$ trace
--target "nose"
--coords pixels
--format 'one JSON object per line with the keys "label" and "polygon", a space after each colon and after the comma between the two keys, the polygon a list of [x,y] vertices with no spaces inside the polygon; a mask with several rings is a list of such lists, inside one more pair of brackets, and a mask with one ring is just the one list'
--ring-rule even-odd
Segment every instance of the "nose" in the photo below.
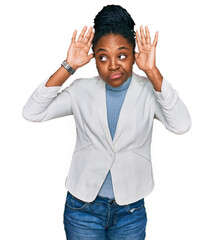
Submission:
{"label": "nose", "polygon": [[118,70],[119,66],[119,65],[116,59],[110,59],[108,68],[111,72],[112,71]]}

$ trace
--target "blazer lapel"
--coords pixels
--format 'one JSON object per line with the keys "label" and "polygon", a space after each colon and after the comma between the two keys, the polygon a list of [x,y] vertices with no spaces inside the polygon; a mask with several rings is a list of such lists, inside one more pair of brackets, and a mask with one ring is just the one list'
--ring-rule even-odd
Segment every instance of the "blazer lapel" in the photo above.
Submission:
{"label": "blazer lapel", "polygon": [[94,104],[96,107],[101,126],[104,132],[108,142],[114,152],[114,145],[119,138],[125,125],[127,118],[131,115],[131,111],[134,107],[139,96],[141,88],[141,83],[140,85],[137,81],[137,75],[133,73],[131,82],[128,89],[120,112],[119,117],[117,124],[116,130],[113,141],[112,140],[108,125],[107,115],[106,96],[106,84],[99,76],[95,85],[94,90]]}
{"label": "blazer lapel", "polygon": [[100,123],[105,135],[108,142],[113,151],[114,151],[114,148],[111,136],[108,125],[107,115],[106,96],[105,82],[99,77],[94,87],[93,95],[94,105],[97,111]]}

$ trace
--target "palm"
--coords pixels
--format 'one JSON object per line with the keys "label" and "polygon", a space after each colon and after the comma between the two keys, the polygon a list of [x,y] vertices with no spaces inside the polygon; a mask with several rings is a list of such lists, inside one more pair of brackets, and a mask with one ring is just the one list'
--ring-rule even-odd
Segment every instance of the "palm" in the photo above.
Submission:
{"label": "palm", "polygon": [[90,59],[88,55],[89,49],[84,43],[80,42],[75,42],[77,43],[71,43],[69,50],[68,56],[67,60],[70,61],[73,59],[75,59],[75,63],[77,66],[81,66],[90,61]]}
{"label": "palm", "polygon": [[155,37],[153,44],[151,44],[151,41],[149,31],[147,27],[146,28],[146,35],[144,35],[143,29],[141,26],[140,30],[141,36],[141,40],[137,31],[136,36],[136,38],[139,51],[139,53],[135,53],[135,58],[137,66],[142,70],[145,71],[153,69],[155,66],[155,54],[157,42],[158,35],[156,32]]}
{"label": "palm", "polygon": [[84,27],[77,41],[77,43],[75,40],[77,32],[78,31],[74,31],[72,38],[72,41],[69,48],[67,55],[67,62],[76,67],[77,68],[82,66],[89,62],[93,57],[93,54],[88,55],[89,50],[93,39],[94,33],[92,32],[92,28],[90,28],[88,32],[85,37],[84,37],[87,27]]}

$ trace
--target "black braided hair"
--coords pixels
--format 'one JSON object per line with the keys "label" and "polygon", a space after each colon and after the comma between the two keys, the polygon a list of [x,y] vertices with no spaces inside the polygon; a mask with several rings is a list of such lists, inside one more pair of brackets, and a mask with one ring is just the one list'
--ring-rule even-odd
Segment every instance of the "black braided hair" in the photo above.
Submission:
{"label": "black braided hair", "polygon": [[94,26],[95,32],[94,37],[92,43],[92,47],[93,53],[97,42],[98,42],[100,38],[108,34],[117,34],[121,35],[128,40],[128,42],[132,44],[133,46],[133,53],[134,55],[135,47],[135,34],[134,27],[135,23],[132,18],[130,14],[127,11],[127,10],[118,5],[107,5],[95,16],[94,21]]}

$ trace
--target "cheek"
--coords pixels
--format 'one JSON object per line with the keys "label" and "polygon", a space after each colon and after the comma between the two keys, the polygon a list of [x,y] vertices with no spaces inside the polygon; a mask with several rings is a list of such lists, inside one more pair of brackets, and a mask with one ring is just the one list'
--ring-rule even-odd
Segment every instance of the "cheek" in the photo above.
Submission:
{"label": "cheek", "polygon": [[128,70],[132,69],[134,62],[134,58],[131,54],[130,52],[128,59],[127,57],[127,61],[125,62],[125,66],[127,70]]}
{"label": "cheek", "polygon": [[135,63],[131,60],[132,61],[127,62],[126,67],[127,71],[131,71],[133,67],[133,63]]}

